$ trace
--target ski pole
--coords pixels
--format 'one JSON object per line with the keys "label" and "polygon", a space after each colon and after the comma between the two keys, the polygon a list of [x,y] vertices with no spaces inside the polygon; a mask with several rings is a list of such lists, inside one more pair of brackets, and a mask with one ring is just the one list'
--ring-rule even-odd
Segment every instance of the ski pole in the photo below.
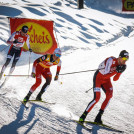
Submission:
{"label": "ski pole", "polygon": [[93,90],[93,87],[84,92],[87,93],[88,93],[92,88]]}
{"label": "ski pole", "polygon": [[8,75],[4,74],[4,76],[8,76],[17,77],[24,77],[28,76],[29,77],[31,75]]}
{"label": "ski pole", "polygon": [[63,75],[72,74],[85,72],[95,71],[104,69],[105,68],[100,68],[102,69],[98,69],[88,70],[76,72],[67,73],[61,74],[58,75]]}
{"label": "ski pole", "polygon": [[[29,75],[30,69],[30,63],[31,57],[31,53],[30,51],[29,60],[29,64],[28,75]],[[28,77],[29,77],[29,76],[28,76]]]}
{"label": "ski pole", "polygon": [[88,70],[76,72],[67,73],[61,74],[58,75],[63,75],[72,74],[85,72],[94,71],[99,70],[97,69],[93,70]]}

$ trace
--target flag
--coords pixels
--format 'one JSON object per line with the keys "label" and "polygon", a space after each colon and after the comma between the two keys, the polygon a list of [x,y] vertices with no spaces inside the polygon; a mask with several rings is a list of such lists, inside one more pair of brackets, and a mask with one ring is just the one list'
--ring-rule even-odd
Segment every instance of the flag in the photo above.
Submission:
{"label": "flag", "polygon": [[[57,43],[54,36],[53,31],[53,21],[41,20],[34,19],[20,18],[10,18],[10,24],[11,34],[16,31],[22,30],[21,29],[24,25],[28,26],[29,30],[28,28],[28,33],[27,33],[30,37],[30,44],[31,48],[33,51],[34,52],[38,54],[43,54],[50,53],[52,54],[57,47]],[[26,51],[28,50],[28,48],[26,44],[26,42],[23,47],[23,50]]]}

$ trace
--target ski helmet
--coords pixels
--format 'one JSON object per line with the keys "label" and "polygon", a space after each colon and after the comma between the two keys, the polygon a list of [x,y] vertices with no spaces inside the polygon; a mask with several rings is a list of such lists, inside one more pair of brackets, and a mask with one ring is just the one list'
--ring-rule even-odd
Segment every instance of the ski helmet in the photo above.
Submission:
{"label": "ski helmet", "polygon": [[57,57],[61,57],[61,52],[60,48],[56,48],[54,51],[54,53]]}
{"label": "ski helmet", "polygon": [[22,27],[22,32],[27,33],[28,31],[28,25],[27,27],[26,25]]}
{"label": "ski helmet", "polygon": [[119,57],[124,58],[124,57],[128,59],[129,58],[129,54],[126,50],[122,50],[119,55]]}

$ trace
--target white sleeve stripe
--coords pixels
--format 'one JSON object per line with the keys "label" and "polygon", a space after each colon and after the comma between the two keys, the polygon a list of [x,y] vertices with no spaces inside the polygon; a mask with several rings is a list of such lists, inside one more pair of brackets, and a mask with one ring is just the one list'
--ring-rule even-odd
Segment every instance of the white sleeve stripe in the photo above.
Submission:
{"label": "white sleeve stripe", "polygon": [[8,41],[12,41],[16,33],[15,31],[9,38]]}
{"label": "white sleeve stripe", "polygon": [[28,35],[26,42],[26,43],[28,47],[29,48],[30,48],[29,37]]}
{"label": "white sleeve stripe", "polygon": [[110,70],[113,60],[112,58],[109,58],[106,63],[105,69],[105,73],[103,74],[106,74],[110,72]]}

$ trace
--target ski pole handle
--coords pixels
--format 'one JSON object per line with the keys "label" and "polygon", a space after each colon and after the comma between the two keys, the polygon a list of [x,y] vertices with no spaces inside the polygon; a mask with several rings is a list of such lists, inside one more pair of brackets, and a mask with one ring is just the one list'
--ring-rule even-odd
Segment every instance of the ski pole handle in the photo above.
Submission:
{"label": "ski pole handle", "polygon": [[92,88],[93,90],[93,87],[84,92],[87,93],[88,93]]}

